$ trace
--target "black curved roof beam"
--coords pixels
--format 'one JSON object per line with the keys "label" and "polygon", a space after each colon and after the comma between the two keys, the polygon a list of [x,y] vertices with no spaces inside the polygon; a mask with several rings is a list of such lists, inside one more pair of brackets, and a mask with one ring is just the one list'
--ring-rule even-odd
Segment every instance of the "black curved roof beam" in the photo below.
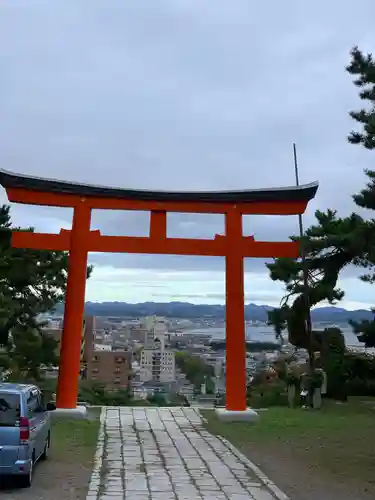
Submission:
{"label": "black curved roof beam", "polygon": [[5,188],[15,188],[41,192],[101,198],[107,198],[146,201],[169,202],[196,202],[225,203],[272,202],[308,201],[314,198],[318,188],[318,181],[306,185],[271,188],[267,189],[238,190],[234,191],[159,191],[127,189],[77,183],[30,176],[0,169],[0,184]]}

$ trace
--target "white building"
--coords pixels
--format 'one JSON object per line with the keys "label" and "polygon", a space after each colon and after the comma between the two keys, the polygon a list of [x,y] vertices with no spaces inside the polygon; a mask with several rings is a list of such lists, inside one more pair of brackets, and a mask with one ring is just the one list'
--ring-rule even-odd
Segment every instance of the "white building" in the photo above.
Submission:
{"label": "white building", "polygon": [[105,352],[110,352],[112,351],[112,347],[111,345],[103,344],[95,344],[97,343],[93,344],[93,349],[94,351]]}
{"label": "white building", "polygon": [[158,340],[163,348],[165,344],[165,337],[168,330],[166,318],[160,317],[154,315],[154,316],[145,317],[142,322],[145,329],[145,346],[149,347],[152,346],[155,340]]}
{"label": "white building", "polygon": [[161,346],[156,348],[145,348],[141,350],[140,365],[140,380],[143,382],[149,381],[164,382],[174,382],[176,377],[175,368],[175,354],[172,350],[164,349]]}

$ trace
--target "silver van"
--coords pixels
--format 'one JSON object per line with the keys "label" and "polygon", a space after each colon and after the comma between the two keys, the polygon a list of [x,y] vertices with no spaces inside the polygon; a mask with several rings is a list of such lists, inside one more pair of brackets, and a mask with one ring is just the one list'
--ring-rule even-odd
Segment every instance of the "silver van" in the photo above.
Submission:
{"label": "silver van", "polygon": [[22,487],[31,487],[33,472],[33,467],[39,459],[43,460],[47,458],[51,441],[51,424],[49,412],[57,408],[53,403],[48,403],[44,408],[40,389],[35,385],[0,383],[0,481],[2,476],[14,476]]}

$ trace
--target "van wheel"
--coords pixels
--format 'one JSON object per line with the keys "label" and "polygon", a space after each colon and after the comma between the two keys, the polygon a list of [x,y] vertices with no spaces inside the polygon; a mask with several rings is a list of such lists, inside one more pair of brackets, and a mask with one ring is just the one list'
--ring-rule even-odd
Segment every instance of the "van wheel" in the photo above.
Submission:
{"label": "van wheel", "polygon": [[49,433],[45,444],[44,450],[40,458],[41,461],[47,460],[48,456],[49,456],[50,444],[50,435]]}
{"label": "van wheel", "polygon": [[23,488],[27,488],[31,487],[32,484],[34,463],[34,454],[33,456],[33,460],[30,466],[29,473],[22,476],[20,476],[21,487]]}

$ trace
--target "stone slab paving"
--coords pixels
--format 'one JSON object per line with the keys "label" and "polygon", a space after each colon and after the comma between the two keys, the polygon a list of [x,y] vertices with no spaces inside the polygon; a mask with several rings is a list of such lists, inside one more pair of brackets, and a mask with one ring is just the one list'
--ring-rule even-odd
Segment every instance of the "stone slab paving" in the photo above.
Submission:
{"label": "stone slab paving", "polygon": [[198,410],[191,408],[149,408],[107,407],[102,410],[101,427],[95,464],[87,500],[246,500],[279,500],[259,477],[237,453],[235,449],[204,429],[203,422]]}

